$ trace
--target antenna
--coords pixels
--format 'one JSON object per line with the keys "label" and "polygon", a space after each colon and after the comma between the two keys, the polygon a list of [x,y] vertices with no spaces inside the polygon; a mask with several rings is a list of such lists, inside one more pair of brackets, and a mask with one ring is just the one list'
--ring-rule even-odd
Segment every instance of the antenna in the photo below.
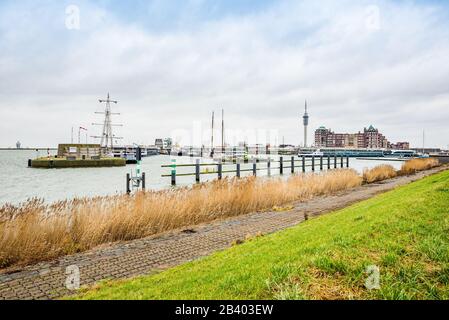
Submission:
{"label": "antenna", "polygon": [[212,127],[211,144],[211,157],[213,157],[214,153],[214,113],[215,113],[213,110],[212,115]]}
{"label": "antenna", "polygon": [[224,109],[222,109],[222,154],[225,154],[225,144],[224,127]]}
{"label": "antenna", "polygon": [[307,99],[305,102],[305,112],[303,117],[304,133],[304,147],[307,148],[307,133],[309,122],[309,117],[307,109],[308,109],[307,103]]}
{"label": "antenna", "polygon": [[[85,131],[87,133],[88,130],[87,129],[83,127],[79,127],[78,134],[78,144],[81,144],[81,131]],[[87,141],[87,137],[86,140]],[[87,142],[85,143],[87,144]]]}
{"label": "antenna", "polygon": [[106,100],[99,100],[100,103],[105,103],[106,107],[104,112],[95,112],[95,114],[105,114],[104,122],[101,124],[95,123],[91,124],[97,126],[102,126],[103,128],[102,132],[102,136],[92,136],[92,138],[101,139],[101,146],[107,149],[113,149],[114,142],[112,141],[115,139],[123,139],[120,137],[113,136],[112,129],[113,126],[124,126],[120,124],[112,124],[111,115],[120,115],[120,113],[113,113],[111,110],[111,103],[117,104],[119,101],[111,100],[110,97],[109,92]]}
{"label": "antenna", "polygon": [[425,152],[425,130],[423,130],[423,155]]}

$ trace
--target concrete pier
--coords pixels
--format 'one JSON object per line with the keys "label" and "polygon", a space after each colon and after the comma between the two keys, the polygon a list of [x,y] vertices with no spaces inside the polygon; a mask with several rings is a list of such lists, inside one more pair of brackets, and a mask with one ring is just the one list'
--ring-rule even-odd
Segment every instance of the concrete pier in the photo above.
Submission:
{"label": "concrete pier", "polygon": [[89,159],[76,159],[70,160],[66,158],[40,158],[31,161],[31,168],[41,168],[45,169],[58,168],[76,168],[99,167],[120,167],[126,165],[126,160],[121,158],[111,158]]}

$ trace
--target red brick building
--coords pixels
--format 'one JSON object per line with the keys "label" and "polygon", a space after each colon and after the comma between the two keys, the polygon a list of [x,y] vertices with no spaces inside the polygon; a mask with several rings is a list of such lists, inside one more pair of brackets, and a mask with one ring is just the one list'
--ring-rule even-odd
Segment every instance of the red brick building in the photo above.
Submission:
{"label": "red brick building", "polygon": [[336,133],[322,126],[315,131],[315,146],[318,147],[343,148],[370,148],[374,149],[389,148],[390,144],[384,135],[381,134],[378,129],[371,126],[368,128],[364,128],[364,131],[352,134],[348,133]]}
{"label": "red brick building", "polygon": [[398,142],[395,144],[391,144],[391,149],[398,150],[410,150],[410,143],[408,142]]}

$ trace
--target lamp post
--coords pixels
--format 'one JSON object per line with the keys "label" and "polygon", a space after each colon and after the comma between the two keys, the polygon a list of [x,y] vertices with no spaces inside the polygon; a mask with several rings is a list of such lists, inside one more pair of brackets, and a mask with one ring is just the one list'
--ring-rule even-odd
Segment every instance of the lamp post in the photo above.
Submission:
{"label": "lamp post", "polygon": [[[87,136],[87,129],[83,127],[79,127],[78,138],[78,144],[81,144],[81,130],[85,131]],[[87,138],[86,139],[87,141]]]}

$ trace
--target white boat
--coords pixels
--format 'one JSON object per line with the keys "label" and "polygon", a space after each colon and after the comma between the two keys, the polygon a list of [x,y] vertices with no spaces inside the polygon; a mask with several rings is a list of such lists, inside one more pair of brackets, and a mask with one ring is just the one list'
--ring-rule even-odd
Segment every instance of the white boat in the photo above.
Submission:
{"label": "white boat", "polygon": [[306,157],[320,157],[324,156],[324,153],[319,149],[316,150],[312,152],[308,152],[300,151],[298,154],[299,157],[305,156]]}
{"label": "white boat", "polygon": [[384,157],[400,158],[401,159],[406,158],[410,158],[419,157],[421,156],[414,151],[412,150],[392,150],[389,154]]}

